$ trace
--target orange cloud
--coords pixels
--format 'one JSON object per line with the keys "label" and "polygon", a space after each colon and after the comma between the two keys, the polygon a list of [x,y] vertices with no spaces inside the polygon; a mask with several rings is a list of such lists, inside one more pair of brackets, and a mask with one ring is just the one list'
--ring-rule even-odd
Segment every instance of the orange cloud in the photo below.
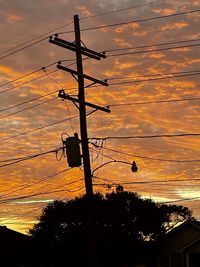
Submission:
{"label": "orange cloud", "polygon": [[81,6],[77,6],[76,9],[80,11],[81,11],[82,15],[85,16],[91,16],[92,14],[86,6],[80,5]]}
{"label": "orange cloud", "polygon": [[7,21],[8,22],[12,24],[13,23],[18,22],[25,21],[25,19],[23,17],[16,14],[12,13],[3,12],[3,14],[5,17]]}
{"label": "orange cloud", "polygon": [[124,25],[115,29],[115,32],[118,33],[122,33],[129,30],[135,30],[141,27],[140,26],[138,23],[130,23],[132,24]]}
{"label": "orange cloud", "polygon": [[142,37],[147,35],[149,31],[145,30],[147,31],[144,30],[142,31],[138,31],[131,33],[133,36]]}
{"label": "orange cloud", "polygon": [[166,15],[170,15],[174,13],[174,10],[173,9],[165,8],[161,9],[159,8],[155,8],[153,11],[154,13],[164,15],[165,16]]}
{"label": "orange cloud", "polygon": [[125,62],[119,61],[118,59],[116,60],[115,61],[115,65],[117,69],[123,70],[128,69],[132,67],[138,66],[141,64],[138,62]]}
{"label": "orange cloud", "polygon": [[180,20],[179,22],[171,23],[168,24],[161,27],[160,29],[163,31],[177,29],[181,29],[189,26],[189,23],[187,22],[182,21],[182,23]]}
{"label": "orange cloud", "polygon": [[113,41],[119,46],[124,48],[125,47],[132,47],[132,44],[131,44],[125,40],[121,38],[114,38]]}

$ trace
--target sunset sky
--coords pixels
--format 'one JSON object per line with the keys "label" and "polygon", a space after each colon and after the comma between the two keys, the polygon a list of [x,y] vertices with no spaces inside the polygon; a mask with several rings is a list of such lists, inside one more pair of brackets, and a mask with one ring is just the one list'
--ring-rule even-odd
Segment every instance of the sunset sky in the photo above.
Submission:
{"label": "sunset sky", "polygon": [[[77,96],[77,82],[69,73],[56,69],[57,62],[62,60],[62,64],[76,70],[75,57],[74,52],[49,43],[49,36],[59,33],[59,37],[70,42],[74,41],[73,15],[78,14],[80,18],[81,38],[84,45],[93,50],[106,53],[107,58],[99,61],[92,59],[84,59],[84,73],[100,80],[108,80],[109,86],[105,87],[97,84],[86,89],[86,101],[102,106],[110,106],[111,114],[98,111],[88,115],[88,136],[95,145],[90,144],[90,152],[92,171],[108,161],[117,160],[129,163],[136,161],[138,168],[138,173],[131,172],[131,166],[116,162],[103,167],[94,172],[94,191],[104,193],[113,190],[115,184],[122,184],[126,190],[135,191],[145,197],[149,197],[159,202],[166,202],[185,205],[192,209],[195,217],[200,220],[200,135],[199,112],[200,96],[199,89],[200,67],[200,0],[167,0],[163,1],[149,0],[104,0],[100,1],[90,0],[53,0],[18,0],[0,0],[0,121],[1,125],[0,174],[1,189],[0,198],[0,223],[25,234],[36,221],[44,206],[54,199],[67,199],[84,194],[84,177],[83,168],[69,169],[65,157],[61,158],[62,152],[46,153],[62,146],[61,137],[72,136],[75,131],[79,134],[79,125],[78,110],[72,102],[60,100],[56,91],[64,88],[66,93]],[[91,112],[92,108],[87,108],[87,112]],[[91,82],[85,81],[86,87]]]}

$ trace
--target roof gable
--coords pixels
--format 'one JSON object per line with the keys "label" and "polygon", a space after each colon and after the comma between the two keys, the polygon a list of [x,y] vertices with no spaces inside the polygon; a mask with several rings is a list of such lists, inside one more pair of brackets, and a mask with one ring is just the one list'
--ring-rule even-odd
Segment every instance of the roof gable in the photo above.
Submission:
{"label": "roof gable", "polygon": [[165,235],[162,238],[159,243],[159,250],[164,252],[174,252],[181,251],[186,248],[190,246],[195,240],[198,241],[200,237],[200,222],[196,221],[191,221],[189,220],[184,222],[180,225],[176,227]]}

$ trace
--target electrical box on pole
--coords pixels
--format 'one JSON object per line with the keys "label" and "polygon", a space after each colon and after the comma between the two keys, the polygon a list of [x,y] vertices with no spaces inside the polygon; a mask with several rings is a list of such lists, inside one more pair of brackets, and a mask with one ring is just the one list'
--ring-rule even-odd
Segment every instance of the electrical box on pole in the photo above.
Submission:
{"label": "electrical box on pole", "polygon": [[67,160],[69,167],[80,167],[82,165],[81,158],[80,145],[80,141],[76,132],[73,137],[67,137],[65,141],[65,146],[66,150]]}

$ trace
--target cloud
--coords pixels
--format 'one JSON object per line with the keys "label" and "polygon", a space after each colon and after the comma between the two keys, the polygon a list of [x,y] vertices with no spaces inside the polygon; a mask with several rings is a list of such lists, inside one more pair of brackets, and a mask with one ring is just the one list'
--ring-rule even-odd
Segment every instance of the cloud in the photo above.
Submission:
{"label": "cloud", "polygon": [[[87,117],[89,137],[103,136],[123,136],[146,135],[168,133],[191,132],[199,132],[199,101],[135,105],[120,105],[140,102],[197,97],[199,88],[199,75],[165,79],[159,81],[131,82],[141,79],[149,79],[148,75],[163,73],[191,71],[199,69],[199,47],[181,49],[114,57],[108,57],[99,61],[93,59],[83,60],[84,73],[101,80],[110,78],[108,87],[94,85],[86,89],[86,100],[99,105],[120,104],[112,107],[110,115],[99,110]],[[47,36],[56,32],[72,32],[59,34],[59,38],[74,42],[73,23],[73,15],[79,13],[80,17],[81,36],[84,46],[99,52],[112,49],[143,46],[198,38],[199,24],[198,15],[179,16],[169,19],[164,19],[105,28],[86,30],[97,26],[117,23],[162,15],[166,15],[195,8],[198,1],[190,1],[190,9],[187,1],[174,1],[170,3],[165,2],[155,5],[148,5],[138,8],[131,8],[121,12],[114,12],[102,15],[97,15],[108,12],[133,6],[132,1],[97,1],[91,0],[75,1],[60,0],[56,1],[1,1],[0,29],[3,34],[0,44],[1,57],[15,50],[8,50],[35,37],[43,35]],[[48,39],[1,60],[0,70],[1,76],[1,84],[8,82],[12,83],[0,87],[0,92],[17,85],[18,87],[1,94],[0,108],[4,108],[13,106],[51,92],[55,92],[52,96],[45,97],[1,112],[0,117],[43,102],[57,96],[55,91],[63,88],[77,98],[77,82],[71,74],[59,71],[49,74],[57,69],[56,64],[51,67],[47,68],[47,75],[42,70],[19,81],[11,81],[49,64],[61,60],[75,59],[75,54],[63,48],[48,43]],[[116,179],[119,183],[125,181],[142,181],[186,178],[197,177],[200,169],[197,162],[191,164],[165,162],[141,158],[145,157],[163,159],[199,159],[199,138],[175,138],[115,140],[104,142],[105,147],[115,149],[130,155],[111,152],[104,149],[100,151],[99,160],[94,162],[93,166],[98,165],[107,160],[105,156],[130,162],[136,158],[139,168],[138,174],[133,174],[127,166],[115,165],[100,169],[98,174],[105,178]],[[57,99],[11,116],[1,120],[1,139],[0,161],[35,154],[62,146],[61,134],[65,133],[71,136],[76,132],[80,134],[78,118],[67,121],[70,117],[77,116],[80,110],[71,102]],[[58,162],[53,154],[2,168],[0,176],[2,190],[11,190],[10,197],[14,196],[13,188],[37,181],[41,178],[67,167],[66,158]],[[40,209],[27,216],[14,219],[13,216],[22,213],[22,208],[28,212],[40,202],[63,196],[55,193],[47,196],[31,199],[21,205],[15,202],[9,205],[2,206],[1,215],[2,220],[12,219],[14,223],[13,227],[22,231],[31,226]],[[74,185],[68,186],[70,190],[78,192],[67,192],[63,197],[70,198],[84,192],[80,187],[84,185],[78,180],[84,176],[80,169],[73,169],[65,174],[31,186],[21,191],[20,194],[29,194],[46,190],[53,190],[63,187],[67,181],[78,181]],[[184,188],[178,191],[180,185],[177,181],[176,185],[153,185],[149,191],[149,185],[144,186],[136,185],[125,187],[154,198],[172,200],[184,196]],[[43,127],[65,119],[66,121],[44,128]],[[43,78],[29,82],[29,80],[36,78],[44,74]],[[72,64],[69,68],[76,69],[76,64]],[[1,141],[6,137],[11,137],[8,141]],[[74,63],[65,61],[63,65]],[[90,81],[85,81],[85,85],[89,85]],[[105,188],[98,188],[106,192]],[[53,29],[59,29],[48,33]],[[5,211],[9,206],[9,212]],[[93,156],[97,155],[94,150]]]}

